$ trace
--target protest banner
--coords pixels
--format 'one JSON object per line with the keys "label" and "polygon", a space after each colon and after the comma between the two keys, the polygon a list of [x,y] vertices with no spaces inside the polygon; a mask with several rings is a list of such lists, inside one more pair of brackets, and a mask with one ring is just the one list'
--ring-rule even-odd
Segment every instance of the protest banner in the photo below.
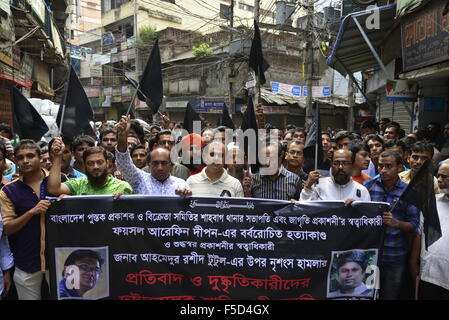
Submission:
{"label": "protest banner", "polygon": [[[68,299],[173,300],[216,300],[235,299],[258,300],[305,300],[335,298],[373,299],[378,285],[378,267],[383,239],[382,213],[388,209],[388,203],[356,202],[345,208],[342,202],[306,202],[296,205],[283,201],[244,198],[156,197],[132,195],[115,200],[110,196],[67,197],[60,201],[54,202],[46,216],[46,232],[51,294],[53,299]],[[352,264],[358,263],[359,277],[345,278],[343,270]]]}

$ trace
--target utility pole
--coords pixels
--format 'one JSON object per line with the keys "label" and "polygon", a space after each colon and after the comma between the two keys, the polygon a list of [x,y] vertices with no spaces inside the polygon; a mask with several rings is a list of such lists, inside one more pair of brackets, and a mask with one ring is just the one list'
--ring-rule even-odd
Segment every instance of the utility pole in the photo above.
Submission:
{"label": "utility pole", "polygon": [[[256,77],[256,92],[254,96],[254,103],[255,107],[259,102],[260,96],[260,75],[259,75],[257,76]],[[254,0],[254,20],[258,23],[259,23],[260,9],[259,4],[260,0]]]}
{"label": "utility pole", "polygon": [[351,78],[349,76],[348,83],[348,102],[349,110],[347,122],[347,128],[350,132],[354,130],[354,104],[355,106],[354,97],[354,91],[353,82]]}
{"label": "utility pole", "polygon": [[[231,58],[229,65],[230,70],[229,71],[229,97],[228,112],[231,118],[232,118],[232,112],[234,109],[233,83],[234,79],[230,79],[235,77],[234,70],[234,63],[232,59]],[[234,38],[233,36],[234,34],[233,28],[234,24],[234,0],[231,0],[229,12],[230,26],[230,37],[229,48]]]}
{"label": "utility pole", "polygon": [[312,92],[313,82],[313,60],[314,56],[313,39],[313,31],[314,23],[313,19],[314,15],[314,5],[312,0],[306,0],[307,4],[307,24],[306,28],[307,40],[306,46],[307,52],[307,82],[306,80],[307,90],[306,115],[305,120],[305,129],[308,130],[313,120],[313,96]]}

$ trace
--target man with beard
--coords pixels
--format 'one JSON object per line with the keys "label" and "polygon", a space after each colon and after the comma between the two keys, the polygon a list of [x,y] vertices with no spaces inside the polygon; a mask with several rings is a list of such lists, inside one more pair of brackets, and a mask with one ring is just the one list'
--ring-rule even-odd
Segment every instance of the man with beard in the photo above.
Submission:
{"label": "man with beard", "polygon": [[[384,212],[383,217],[383,224],[387,226],[383,243],[380,276],[380,298],[384,300],[397,300],[404,284],[407,261],[410,246],[408,237],[412,234],[418,232],[419,220],[419,210],[414,206],[404,201],[402,199],[392,212]],[[364,185],[368,190],[371,196],[372,201],[380,201],[389,203],[392,205],[397,202],[407,187],[408,184],[401,180],[398,175],[402,168],[402,160],[399,154],[388,149],[380,154],[378,166],[379,168],[380,176],[376,178],[365,181]]]}
{"label": "man with beard", "polygon": [[[58,298],[82,298],[86,292],[94,288],[97,282],[101,272],[101,268],[104,262],[103,258],[96,251],[85,249],[80,249],[74,251],[69,255],[64,263],[63,276],[58,285]],[[79,288],[74,287],[71,289],[67,288],[67,279],[70,275],[68,270],[75,267],[79,269]]]}
{"label": "man with beard", "polygon": [[[371,200],[368,190],[360,184],[352,180],[353,165],[355,160],[355,155],[350,150],[344,149],[340,149],[335,151],[333,155],[331,175],[332,176],[320,179],[320,175],[318,171],[311,171],[307,180],[305,181],[303,189],[300,196],[300,201],[321,200],[344,200],[371,201]],[[315,183],[319,180],[318,184]]]}
{"label": "man with beard", "polygon": [[60,177],[61,167],[61,161],[64,145],[61,138],[56,138],[50,151],[53,157],[53,164],[50,172],[48,188],[50,193],[57,195],[63,194],[72,195],[97,195],[132,194],[133,192],[131,187],[127,182],[119,180],[111,176],[108,172],[108,167],[106,150],[101,147],[92,147],[85,150],[83,154],[83,159],[86,172],[87,178],[69,179],[66,183],[61,183]]}
{"label": "man with beard", "polygon": [[449,163],[445,163],[439,167],[437,175],[440,192],[440,194],[435,195],[438,214],[442,233],[442,237],[431,245],[425,251],[423,224],[423,219],[421,214],[420,227],[421,234],[416,236],[413,241],[413,246],[411,258],[411,275],[417,277],[419,282],[418,295],[418,300],[449,300],[449,266],[448,262],[449,258]]}
{"label": "man with beard", "polygon": [[[64,142],[64,149],[62,150],[61,165],[61,172],[65,174],[66,175],[68,179],[72,179],[86,177],[86,175],[73,168],[71,165],[72,155],[71,147],[70,143],[68,143]],[[53,142],[54,144],[56,138],[54,138],[49,142],[48,149],[52,151]],[[49,152],[50,162],[54,161],[53,157],[53,153]]]}

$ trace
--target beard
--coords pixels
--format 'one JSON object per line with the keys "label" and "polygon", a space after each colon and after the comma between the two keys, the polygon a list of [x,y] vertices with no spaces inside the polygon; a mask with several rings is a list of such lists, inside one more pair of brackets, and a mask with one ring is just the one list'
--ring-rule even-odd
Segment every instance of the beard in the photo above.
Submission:
{"label": "beard", "polygon": [[86,172],[86,174],[90,183],[96,186],[102,186],[106,181],[109,175],[108,170],[105,169],[99,176],[93,176],[88,172]]}
{"label": "beard", "polygon": [[341,185],[348,183],[350,179],[350,177],[346,172],[342,171],[338,171],[333,175],[335,182],[336,182]]}

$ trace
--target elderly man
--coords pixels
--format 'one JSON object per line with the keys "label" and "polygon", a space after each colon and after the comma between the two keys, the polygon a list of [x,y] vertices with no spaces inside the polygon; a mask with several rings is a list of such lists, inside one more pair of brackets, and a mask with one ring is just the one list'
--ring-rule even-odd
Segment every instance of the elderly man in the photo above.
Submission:
{"label": "elderly man", "polygon": [[[320,200],[345,200],[370,201],[371,199],[368,190],[360,184],[352,180],[352,174],[355,156],[350,150],[344,149],[339,149],[334,152],[332,163],[331,175],[332,176],[320,179],[320,175],[318,171],[313,171],[309,173],[309,177],[304,184],[304,188],[301,193],[300,197],[300,201]],[[319,182],[317,185],[316,183],[319,178]]]}
{"label": "elderly man", "polygon": [[283,155],[284,155],[282,144],[278,141],[274,141],[262,147],[261,152],[264,156],[265,159],[261,159],[261,170],[252,176],[250,193],[246,194],[246,196],[265,199],[288,200],[297,199],[301,191],[302,186],[302,182],[299,176],[287,170],[282,164]]}
{"label": "elderly man", "polygon": [[150,174],[139,169],[134,165],[130,156],[127,146],[127,138],[130,127],[130,117],[123,115],[117,127],[119,134],[118,139],[118,143],[116,147],[116,164],[118,169],[133,189],[135,194],[160,195],[172,196],[177,195],[191,195],[190,188],[184,180],[171,176],[170,172],[172,164],[170,157],[170,151],[164,148],[155,148],[151,153]]}
{"label": "elderly man", "polygon": [[191,176],[186,180],[191,189],[194,196],[235,197],[244,197],[243,189],[239,180],[229,175],[224,168],[225,152],[225,148],[224,144],[216,140],[211,142],[205,147],[204,156],[204,161],[207,166],[199,173]]}
{"label": "elderly man", "polygon": [[439,187],[441,193],[436,195],[436,202],[442,233],[442,237],[425,250],[424,241],[425,235],[423,235],[423,219],[421,215],[420,228],[421,235],[417,235],[414,239],[411,257],[411,270],[412,276],[417,275],[419,282],[418,299],[423,300],[449,300],[449,266],[448,262],[449,258],[449,163],[445,163],[439,167],[437,175]]}

